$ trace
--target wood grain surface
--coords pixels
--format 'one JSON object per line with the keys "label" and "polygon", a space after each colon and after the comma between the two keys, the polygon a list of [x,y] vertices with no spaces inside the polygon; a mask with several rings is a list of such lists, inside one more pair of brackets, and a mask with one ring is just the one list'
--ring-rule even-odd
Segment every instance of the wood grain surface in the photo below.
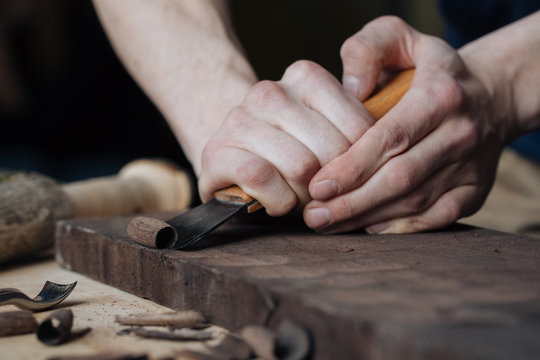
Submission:
{"label": "wood grain surface", "polygon": [[371,236],[361,233],[327,236],[318,235],[305,228],[273,221],[262,224],[243,224],[239,221],[224,226],[208,237],[202,249],[194,251],[159,250],[147,248],[130,239],[124,230],[131,217],[116,217],[104,219],[74,220],[59,222],[56,236],[56,256],[61,265],[108,284],[172,308],[200,310],[209,321],[236,331],[246,324],[264,324],[275,328],[285,317],[310,329],[315,346],[313,359],[539,359],[540,352],[540,243],[538,239],[457,225],[444,231],[420,234]]}

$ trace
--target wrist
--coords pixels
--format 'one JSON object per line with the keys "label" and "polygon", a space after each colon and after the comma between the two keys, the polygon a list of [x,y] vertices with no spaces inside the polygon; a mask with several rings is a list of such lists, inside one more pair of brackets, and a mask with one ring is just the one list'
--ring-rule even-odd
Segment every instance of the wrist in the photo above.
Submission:
{"label": "wrist", "polygon": [[490,117],[490,124],[501,144],[507,144],[520,135],[520,131],[516,125],[517,121],[515,103],[511,88],[507,79],[511,77],[512,69],[499,65],[505,61],[498,58],[485,49],[484,45],[479,41],[475,41],[459,49],[459,53],[463,60],[468,72],[468,76],[472,81],[480,90],[477,98],[477,102],[472,105]]}
{"label": "wrist", "polygon": [[540,11],[523,19],[468,44],[459,50],[460,54],[469,70],[486,88],[492,105],[494,120],[500,124],[503,140],[507,143],[524,134],[540,127],[540,104],[538,100],[540,96],[540,89],[538,85],[540,81],[540,25]]}
{"label": "wrist", "polygon": [[[208,71],[204,74],[196,74],[197,81],[189,85],[190,96],[182,96],[180,93],[175,102],[171,102],[170,106],[162,108],[166,118],[182,148],[187,158],[191,163],[196,175],[199,176],[201,168],[201,158],[203,150],[206,144],[219,128],[223,120],[230,110],[244,99],[245,95],[257,80],[255,74],[247,61],[239,52],[228,56],[221,56],[220,63],[216,63],[212,71]],[[184,92],[187,87],[183,86]]]}

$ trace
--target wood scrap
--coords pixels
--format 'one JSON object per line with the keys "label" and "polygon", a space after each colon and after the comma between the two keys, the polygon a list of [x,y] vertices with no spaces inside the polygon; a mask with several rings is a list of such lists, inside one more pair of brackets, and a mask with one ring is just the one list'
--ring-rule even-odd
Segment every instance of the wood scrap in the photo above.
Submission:
{"label": "wood scrap", "polygon": [[213,334],[207,331],[184,328],[169,330],[163,330],[151,329],[140,327],[132,328],[131,332],[136,335],[142,337],[148,338],[165,340],[184,341],[204,341],[209,340],[213,338]]}
{"label": "wood scrap", "polygon": [[37,322],[30,311],[24,310],[5,312],[0,313],[0,337],[5,336],[9,336],[22,334],[34,332],[38,326]]}
{"label": "wood scrap", "polygon": [[190,328],[203,328],[209,326],[202,314],[196,311],[176,311],[174,312],[170,312],[158,314],[150,314],[146,313],[142,314],[132,314],[125,316],[116,316],[116,322],[122,325],[141,326],[169,326],[177,328],[183,327]]}
{"label": "wood scrap", "polygon": [[177,240],[177,235],[176,231],[172,226],[161,220],[155,218],[139,216],[132,219],[129,223],[126,229],[129,236],[139,243],[146,246],[159,249],[171,247]]}
{"label": "wood scrap", "polygon": [[183,360],[222,360],[222,356],[216,356],[215,354],[198,351],[188,350],[180,350],[182,351],[175,352],[175,358],[177,358]]}
{"label": "wood scrap", "polygon": [[111,352],[103,352],[99,353],[86,355],[78,355],[56,356],[47,359],[49,360],[148,360],[148,356],[145,354],[131,354]]}

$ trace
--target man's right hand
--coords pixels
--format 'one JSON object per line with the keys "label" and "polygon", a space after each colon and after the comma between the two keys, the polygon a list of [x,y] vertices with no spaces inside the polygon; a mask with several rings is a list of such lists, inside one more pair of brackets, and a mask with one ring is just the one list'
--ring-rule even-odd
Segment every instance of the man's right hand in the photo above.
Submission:
{"label": "man's right hand", "polygon": [[309,61],[298,61],[289,67],[280,81],[262,81],[253,86],[241,104],[232,109],[217,132],[206,145],[203,153],[199,189],[203,201],[210,200],[214,191],[233,184],[239,185],[244,191],[258,200],[272,216],[284,215],[297,207],[301,209],[311,200],[308,185],[313,175],[322,167],[345,152],[375,122],[368,112],[358,100],[343,88],[339,81],[319,65]]}

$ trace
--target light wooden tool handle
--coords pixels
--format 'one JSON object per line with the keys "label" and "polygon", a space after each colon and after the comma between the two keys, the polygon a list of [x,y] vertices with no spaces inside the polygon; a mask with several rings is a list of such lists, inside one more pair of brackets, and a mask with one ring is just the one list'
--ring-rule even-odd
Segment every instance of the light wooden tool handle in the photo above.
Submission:
{"label": "light wooden tool handle", "polygon": [[[375,120],[379,120],[383,116],[393,107],[394,107],[407,91],[411,85],[415,70],[410,69],[399,73],[383,88],[364,102],[364,105],[368,110]],[[256,200],[236,185],[226,188],[215,192],[213,197],[221,201],[240,204],[247,204]],[[248,208],[248,213],[254,212],[262,208],[262,205],[257,201]]]}
{"label": "light wooden tool handle", "polygon": [[70,199],[73,207],[72,216],[76,218],[102,216],[146,212],[169,211],[186,209],[190,205],[193,193],[191,179],[187,173],[168,162],[156,160],[142,159],[131,162],[123,167],[117,176],[105,177],[86,180],[63,185],[63,189]]}
{"label": "light wooden tool handle", "polygon": [[252,197],[244,192],[241,188],[236,185],[229,186],[230,187],[216,191],[213,197],[223,202],[237,204],[250,204],[247,208],[248,213],[252,213],[262,208],[262,205]]}
{"label": "light wooden tool handle", "polygon": [[410,87],[415,71],[414,69],[410,69],[398,73],[386,86],[366,100],[363,104],[368,110],[374,119],[378,120],[384,116],[390,109],[396,105]]}

